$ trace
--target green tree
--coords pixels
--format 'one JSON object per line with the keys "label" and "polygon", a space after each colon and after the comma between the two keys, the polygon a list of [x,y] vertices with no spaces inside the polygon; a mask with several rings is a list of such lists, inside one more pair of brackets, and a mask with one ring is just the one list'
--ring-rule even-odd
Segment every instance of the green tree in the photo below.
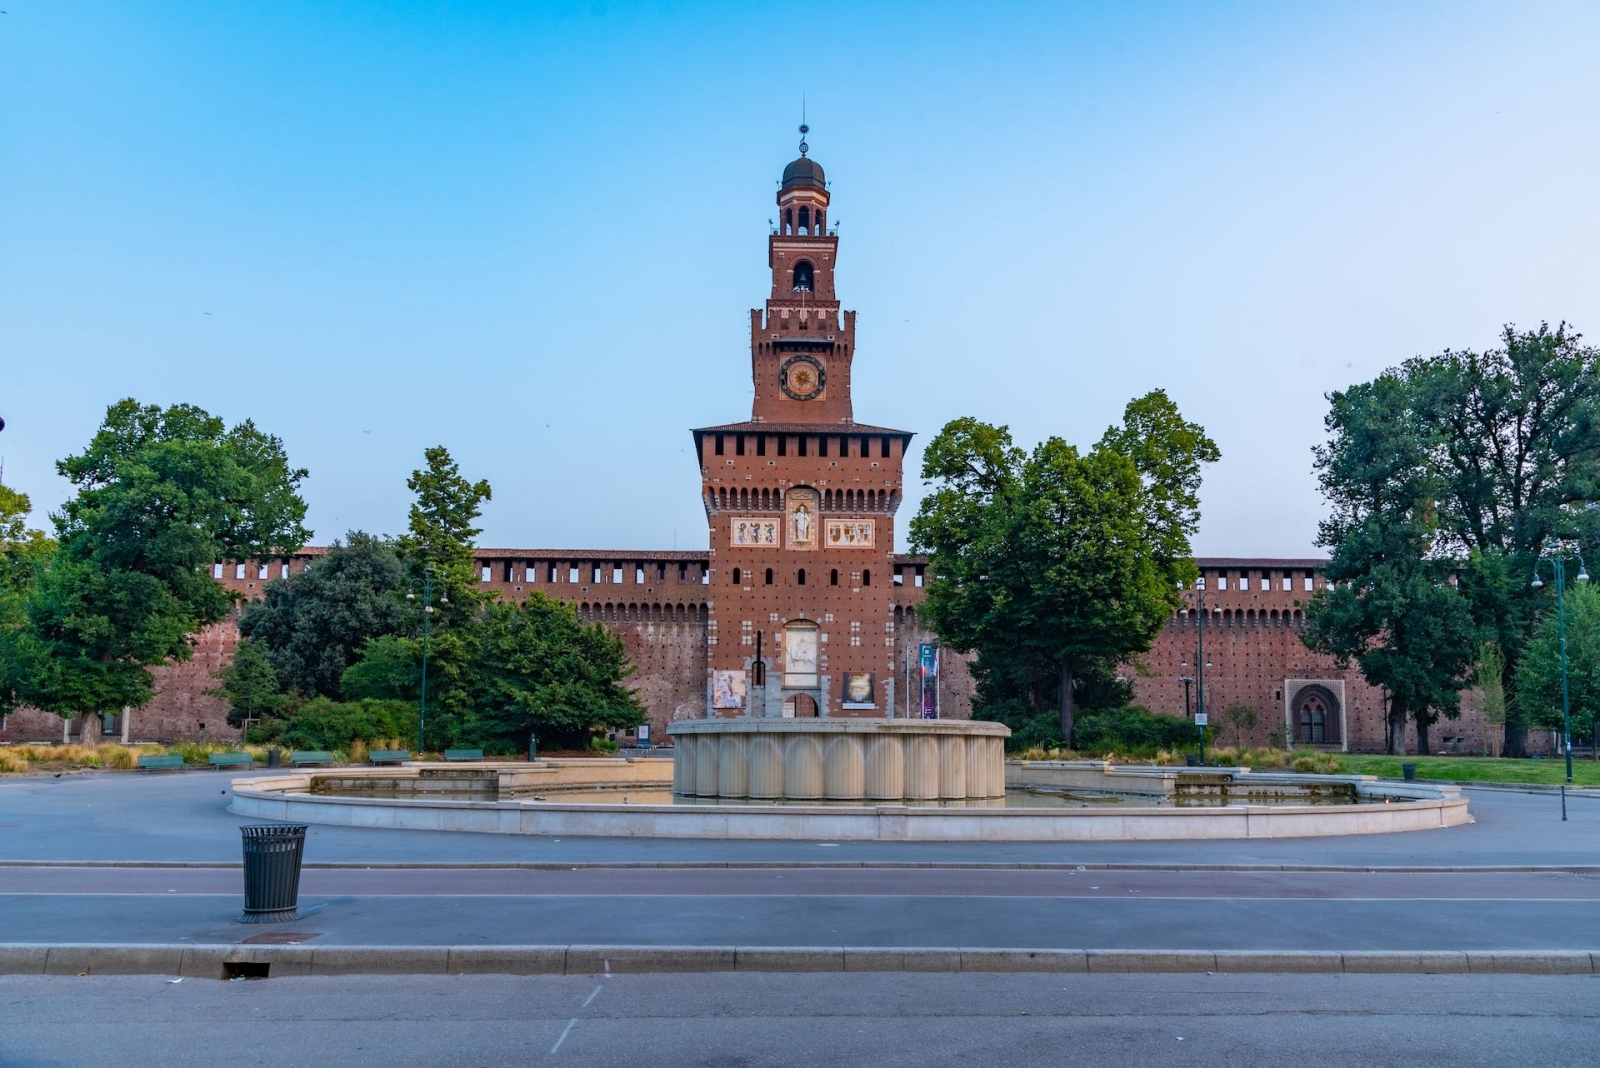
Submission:
{"label": "green tree", "polygon": [[[1568,587],[1564,600],[1566,637],[1567,679],[1573,737],[1596,737],[1596,718],[1600,708],[1600,593],[1587,582]],[[1552,607],[1545,612],[1525,650],[1516,674],[1516,701],[1529,727],[1560,731],[1563,727],[1561,657],[1558,616]]]}
{"label": "green tree", "polygon": [[1331,439],[1315,451],[1319,483],[1332,511],[1319,525],[1318,543],[1332,552],[1324,574],[1332,586],[1317,591],[1307,607],[1302,640],[1309,649],[1332,655],[1341,665],[1355,660],[1368,683],[1388,689],[1387,751],[1402,752],[1407,719],[1416,723],[1419,753],[1429,752],[1428,728],[1441,715],[1452,718],[1459,714],[1459,691],[1466,682],[1478,648],[1469,604],[1450,583],[1456,563],[1437,554],[1437,515],[1433,504],[1439,480],[1427,462],[1428,441],[1420,429],[1407,383],[1400,375],[1389,374],[1332,396],[1326,423]]}
{"label": "green tree", "polygon": [[1507,701],[1504,683],[1504,657],[1497,643],[1491,640],[1481,643],[1475,673],[1475,682],[1481,696],[1482,711],[1489,736],[1489,755],[1500,756],[1501,736],[1507,716]]}
{"label": "green tree", "polygon": [[945,644],[959,652],[976,652],[980,709],[1011,723],[1053,707],[1061,739],[1073,739],[1074,693],[1081,678],[1109,675],[1114,665],[1148,649],[1196,573],[1188,543],[1198,521],[1198,490],[1202,465],[1216,460],[1220,453],[1201,428],[1184,420],[1165,393],[1157,391],[1129,403],[1121,426],[1112,427],[1086,455],[1059,438],[1049,438],[1028,454],[1013,444],[1008,429],[965,418],[953,421],[927,446],[922,474],[933,486],[911,526],[912,544],[933,558],[924,616]]}
{"label": "green tree", "polygon": [[222,685],[207,693],[226,699],[230,705],[228,721],[231,726],[239,727],[249,720],[259,720],[278,714],[286,704],[268,649],[256,641],[244,639],[237,644],[233,658],[228,665],[214,673]]}
{"label": "green tree", "polygon": [[14,710],[21,701],[21,693],[31,672],[42,656],[25,625],[27,603],[56,550],[55,542],[41,531],[28,528],[26,521],[32,507],[28,495],[0,484],[0,716]]}
{"label": "green tree", "polygon": [[480,744],[503,751],[524,749],[531,733],[548,745],[584,746],[597,731],[632,727],[644,721],[644,710],[635,696],[623,683],[634,672],[621,638],[601,624],[586,625],[578,619],[574,607],[535,593],[520,605],[498,603],[490,606],[476,629],[476,655],[470,684]]}
{"label": "green tree", "polygon": [[58,469],[78,490],[55,518],[60,549],[31,596],[27,608],[29,640],[37,654],[21,695],[31,705],[69,717],[78,712],[106,714],[146,704],[154,690],[149,667],[191,657],[191,635],[226,616],[236,597],[210,577],[213,561],[272,557],[297,551],[306,538],[305,505],[297,490],[306,472],[290,467],[280,441],[246,421],[229,430],[222,421],[191,405],[143,406],[130,399],[110,406],[103,424],[84,452],[59,462]]}
{"label": "green tree", "polygon": [[1245,742],[1247,732],[1255,729],[1259,721],[1258,713],[1250,707],[1235,701],[1223,710],[1218,732],[1219,737],[1225,730],[1231,735],[1233,746],[1242,746]]}
{"label": "green tree", "polygon": [[406,483],[416,496],[409,512],[408,533],[399,539],[399,546],[420,595],[424,569],[432,568],[432,592],[442,603],[437,604],[433,624],[446,626],[473,615],[485,600],[476,567],[475,540],[482,530],[474,524],[481,513],[481,505],[493,496],[488,481],[470,482],[460,474],[459,466],[442,445],[425,449],[425,468],[414,471]]}
{"label": "green tree", "polygon": [[271,651],[272,666],[284,690],[306,696],[341,697],[341,677],[359,659],[370,640],[406,631],[416,622],[403,597],[407,574],[394,545],[387,540],[354,530],[298,573],[267,585],[264,596],[244,609],[239,624],[241,633]]}
{"label": "green tree", "polygon": [[[1399,372],[1411,389],[1416,425],[1427,438],[1429,467],[1439,476],[1438,512],[1439,550],[1459,557],[1464,562],[1460,583],[1481,629],[1498,643],[1505,659],[1504,682],[1512,692],[1518,667],[1545,601],[1528,587],[1527,577],[1541,546],[1551,536],[1582,536],[1593,544],[1600,515],[1572,508],[1600,497],[1600,349],[1583,345],[1580,333],[1543,324],[1535,331],[1504,327],[1498,347],[1483,352],[1451,351],[1408,362]],[[1525,755],[1525,704],[1511,700],[1505,727],[1505,753],[1513,757]]]}

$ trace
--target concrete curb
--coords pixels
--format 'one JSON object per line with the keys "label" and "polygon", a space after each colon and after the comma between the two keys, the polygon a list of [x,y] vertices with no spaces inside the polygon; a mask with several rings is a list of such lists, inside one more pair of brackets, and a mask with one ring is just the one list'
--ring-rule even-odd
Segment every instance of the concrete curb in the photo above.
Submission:
{"label": "concrete curb", "polygon": [[322,946],[145,944],[0,944],[0,975],[151,975],[230,979],[229,964],[268,965],[268,977],[367,974],[463,975],[468,974],[557,975],[694,972],[894,972],[899,971],[1089,973],[1565,974],[1600,975],[1600,951],[1563,950],[1505,951],[1358,951],[1051,949],[852,947],[616,946]]}
{"label": "concrete curb", "polygon": [[[1421,874],[1600,874],[1600,864],[1502,865],[1353,865],[1066,862],[898,861],[705,861],[499,862],[420,862],[396,861],[304,862],[304,870],[416,870],[441,871],[510,870],[553,871],[594,870],[749,870],[776,869],[1001,870],[1172,872]],[[240,862],[213,861],[0,860],[0,868],[242,869]]]}

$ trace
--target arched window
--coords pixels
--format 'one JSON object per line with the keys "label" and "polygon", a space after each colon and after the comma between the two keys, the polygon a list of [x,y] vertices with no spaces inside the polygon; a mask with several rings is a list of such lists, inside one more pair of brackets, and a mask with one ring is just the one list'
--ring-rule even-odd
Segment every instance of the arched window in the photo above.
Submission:
{"label": "arched window", "polygon": [[866,587],[871,585],[871,575],[870,570],[864,569],[862,573],[862,586]]}
{"label": "arched window", "polygon": [[[792,289],[798,292],[812,292],[814,284],[814,267],[809,261],[801,260],[796,262],[793,272]],[[803,214],[805,209],[801,209]]]}
{"label": "arched window", "polygon": [[808,235],[810,230],[811,214],[809,207],[802,206],[799,212],[799,233],[803,235]]}
{"label": "arched window", "polygon": [[742,584],[742,570],[736,566],[732,571],[732,583],[737,586]]}
{"label": "arched window", "polygon": [[794,230],[793,227],[794,217],[792,209],[786,209],[784,213],[784,234],[793,234]]}
{"label": "arched window", "polygon": [[802,568],[798,570],[797,577],[797,585],[804,586],[806,582],[806,574],[805,569]]}
{"label": "arched window", "polygon": [[837,569],[830,569],[830,585],[835,586],[839,585],[839,574]]}
{"label": "arched window", "polygon": [[765,572],[765,585],[772,585],[774,581],[774,572],[772,568],[767,568]]}

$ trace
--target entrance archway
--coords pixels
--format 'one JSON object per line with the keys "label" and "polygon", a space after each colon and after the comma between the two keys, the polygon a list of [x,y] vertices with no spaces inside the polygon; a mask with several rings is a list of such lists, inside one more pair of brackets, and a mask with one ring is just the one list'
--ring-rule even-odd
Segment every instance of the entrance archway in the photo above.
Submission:
{"label": "entrance archway", "polygon": [[816,718],[818,714],[818,707],[816,701],[808,694],[801,693],[791,696],[785,703],[785,715],[794,718]]}

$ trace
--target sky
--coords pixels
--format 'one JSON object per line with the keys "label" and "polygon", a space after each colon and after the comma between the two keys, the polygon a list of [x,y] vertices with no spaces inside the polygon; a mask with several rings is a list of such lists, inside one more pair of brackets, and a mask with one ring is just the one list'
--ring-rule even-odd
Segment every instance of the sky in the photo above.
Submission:
{"label": "sky", "polygon": [[859,313],[853,396],[858,420],[916,431],[897,543],[921,496],[920,445],[964,414],[1007,425],[1024,446],[1053,435],[1089,447],[1134,396],[1162,387],[1222,448],[1202,490],[1201,556],[1318,556],[1312,447],[1322,439],[1325,396],[1419,353],[1493,346],[1502,325],[1565,321],[1600,335],[1600,5],[1573,3],[742,3],[0,0],[0,446],[6,484],[32,495],[40,526],[69,493],[53,463],[85,446],[111,402],[190,403],[279,435],[300,467],[316,544],[353,529],[400,533],[424,447],[447,445],[467,475],[493,484],[480,543],[502,547],[703,549],[708,541],[689,429],[749,417],[748,312],[767,296],[766,232],[804,103],[812,156],[826,167],[840,233],[839,296]]}

